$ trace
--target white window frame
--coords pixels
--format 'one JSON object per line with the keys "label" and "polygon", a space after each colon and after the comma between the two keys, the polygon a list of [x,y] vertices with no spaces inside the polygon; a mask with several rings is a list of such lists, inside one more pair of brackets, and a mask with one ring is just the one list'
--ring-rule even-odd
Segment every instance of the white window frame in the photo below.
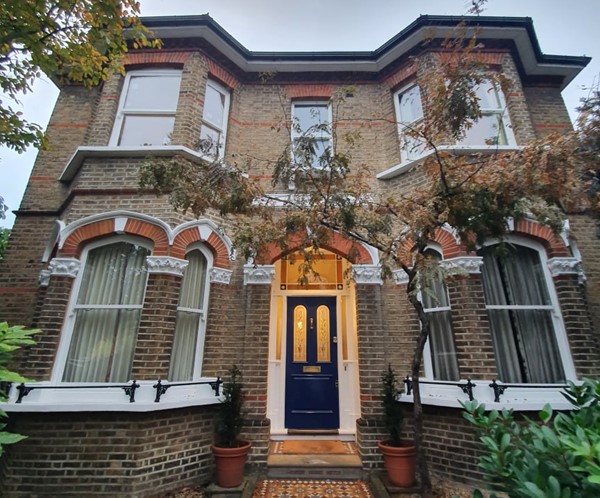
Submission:
{"label": "white window frame", "polygon": [[182,71],[174,69],[151,69],[147,70],[136,70],[127,72],[123,85],[119,101],[118,108],[109,143],[110,146],[120,147],[119,142],[125,117],[129,115],[142,116],[146,115],[151,116],[159,115],[176,117],[177,108],[171,110],[142,108],[144,109],[131,109],[125,110],[124,107],[131,79],[137,76],[146,76],[155,77],[179,75],[181,83]]}
{"label": "white window frame", "polygon": [[194,355],[194,366],[192,374],[192,381],[200,380],[202,370],[204,347],[206,336],[206,329],[210,290],[211,284],[211,279],[210,274],[214,264],[214,260],[212,252],[203,243],[194,243],[186,251],[186,255],[195,250],[199,250],[206,259],[206,274],[204,298],[201,309],[189,308],[177,306],[177,311],[191,312],[200,315],[199,324],[196,339],[196,347]]}
{"label": "white window frame", "polygon": [[[429,336],[428,338],[423,353],[424,372],[425,374],[424,378],[428,380],[435,380],[434,374],[431,342]],[[451,312],[452,306],[449,295],[447,285],[444,285],[448,304],[448,306],[442,306],[427,308],[423,300],[422,291],[419,291],[418,298],[423,304],[423,310],[426,314],[429,313],[443,312],[447,311]],[[430,244],[424,249],[434,251],[440,255],[440,264],[444,259],[443,250],[436,244]],[[451,333],[455,349],[455,356],[456,354],[456,345],[454,341],[454,332],[451,324],[450,334]],[[460,364],[457,357],[457,363],[459,374],[460,372]],[[447,381],[450,382],[458,382],[456,381]]]}
{"label": "white window frame", "polygon": [[[487,150],[513,150],[516,146],[516,142],[505,97],[501,89],[494,85],[493,87],[499,102],[499,107],[484,107],[480,108],[482,116],[497,115],[500,117],[507,143],[502,145],[484,144],[467,145],[460,142],[448,145],[439,145],[438,150],[466,151],[481,152]],[[398,126],[398,134],[400,142],[401,163],[391,169],[397,169],[403,165],[408,163],[412,163],[430,155],[434,152],[428,147],[423,147],[423,151],[417,149],[410,151],[405,146],[404,132],[407,127],[413,128],[419,125],[424,117],[424,110],[422,105],[422,113],[420,117],[411,121],[404,121],[402,118],[400,102],[400,97],[416,87],[422,99],[421,90],[417,83],[410,83],[394,93],[394,104]],[[484,80],[484,84],[489,81],[491,80]],[[476,122],[471,129],[477,126]]]}
{"label": "white window frame", "polygon": [[[499,103],[497,107],[480,107],[482,118],[486,116],[498,116],[503,126],[503,130],[506,137],[507,144],[485,144],[487,143],[467,145],[459,141],[456,145],[459,147],[470,148],[468,147],[481,148],[481,146],[492,148],[501,147],[514,147],[516,143],[505,97],[501,88],[486,78],[481,84],[491,84],[491,86]],[[471,128],[466,133],[478,126],[476,121]]]}
{"label": "white window frame", "polygon": [[203,114],[200,135],[202,132],[202,128],[206,127],[219,133],[221,138],[217,147],[217,152],[216,156],[211,153],[202,153],[206,158],[211,160],[218,159],[222,159],[224,156],[225,147],[226,143],[229,114],[231,94],[230,90],[225,87],[214,80],[209,78],[206,83],[206,88],[210,87],[225,97],[224,101],[223,116],[223,126],[221,127],[215,123],[206,118],[203,107]]}
{"label": "white window frame", "polygon": [[[489,305],[485,303],[486,311],[490,309],[531,309],[550,310],[552,319],[556,342],[564,373],[567,381],[576,381],[577,377],[562,315],[558,298],[554,284],[547,262],[548,260],[545,248],[540,244],[526,237],[517,235],[509,235],[504,241],[505,243],[519,245],[533,250],[537,252],[540,259],[540,264],[543,276],[546,284],[550,305],[537,305],[533,306],[519,305]],[[500,240],[491,240],[485,242],[482,247],[483,248],[498,244]],[[523,383],[523,385],[529,385],[529,383]]]}
{"label": "white window frame", "polygon": [[[333,121],[331,101],[319,100],[294,100],[292,103],[291,113],[292,121],[291,131],[292,151],[292,160],[294,161],[294,150],[296,140],[303,136],[305,132],[301,130],[298,130],[298,123],[296,119],[296,107],[327,107],[327,124],[331,128]],[[328,145],[333,155],[333,130],[330,129],[328,140]],[[323,169],[319,166],[313,166],[315,170]]]}
{"label": "white window frame", "polygon": [[[66,315],[51,377],[51,384],[78,384],[78,382],[66,382],[62,380],[67,360],[73,334],[76,317],[77,301],[81,287],[87,259],[89,252],[100,247],[109,245],[120,242],[138,245],[147,249],[151,256],[153,248],[151,243],[144,239],[128,235],[117,235],[111,237],[90,243],[85,246],[82,252],[80,262],[80,269],[73,284]],[[143,305],[103,305],[102,308],[113,308],[142,309]],[[144,302],[147,289],[148,273],[147,271],[142,300]],[[84,308],[90,308],[90,306],[84,306]]]}
{"label": "white window frame", "polygon": [[[401,89],[394,93],[394,105],[396,114],[396,118],[398,126],[398,133],[400,144],[401,162],[403,163],[415,160],[421,157],[429,149],[425,149],[422,153],[416,150],[409,150],[405,145],[405,131],[407,127],[412,128],[417,127],[424,117],[424,111],[422,101],[421,88],[415,83],[410,84],[402,87]],[[411,121],[403,120],[400,103],[401,97],[416,88],[418,92],[421,103],[421,116]]]}

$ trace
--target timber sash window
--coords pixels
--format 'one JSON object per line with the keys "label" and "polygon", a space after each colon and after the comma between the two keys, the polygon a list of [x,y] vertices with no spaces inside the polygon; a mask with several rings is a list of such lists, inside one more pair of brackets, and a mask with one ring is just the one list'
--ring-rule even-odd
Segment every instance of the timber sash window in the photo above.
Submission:
{"label": "timber sash window", "polygon": [[472,127],[465,131],[465,136],[460,140],[459,145],[475,146],[480,145],[508,145],[512,141],[508,138],[513,136],[510,131],[504,98],[502,92],[491,81],[487,80],[476,87],[475,91],[479,101],[481,117],[472,123]]}
{"label": "timber sash window", "polygon": [[193,379],[195,374],[197,375],[201,366],[205,329],[207,299],[208,295],[207,288],[208,263],[206,257],[200,249],[194,249],[187,254],[188,265],[184,273],[178,306],[173,346],[170,364],[169,381],[188,381]]}
{"label": "timber sash window", "polygon": [[[429,278],[425,288],[421,293],[425,313],[427,313],[430,323],[430,330],[429,343],[434,380],[459,380],[459,372],[453,335],[451,319],[451,309],[446,286],[443,280],[435,278]],[[436,260],[441,260],[441,255],[432,249],[425,250],[425,255]]]}
{"label": "timber sash window", "polygon": [[294,159],[298,164],[317,169],[323,169],[327,164],[326,154],[330,154],[332,146],[331,110],[327,102],[312,102],[300,101],[293,103],[292,112],[293,121],[291,130]]}
{"label": "timber sash window", "polygon": [[169,145],[173,131],[181,78],[181,71],[175,70],[149,70],[145,71],[133,71],[127,74],[119,104],[119,108],[111,139],[111,144],[119,146],[152,146]]}
{"label": "timber sash window", "polygon": [[503,255],[494,250],[494,246],[482,248],[479,253],[483,258],[483,278],[484,292],[500,379],[504,382],[523,383],[561,383],[565,381],[565,375],[557,342],[555,326],[553,322],[555,308],[551,300],[548,285],[538,250],[521,245],[511,244]]}
{"label": "timber sash window", "polygon": [[76,303],[73,308],[75,319],[69,350],[62,380],[66,382],[125,382],[130,380],[132,362],[147,278],[146,258],[149,253],[147,248],[128,242],[117,242],[88,250]]}
{"label": "timber sash window", "polygon": [[419,125],[423,118],[423,110],[421,98],[420,86],[414,85],[396,94],[395,103],[401,146],[402,161],[409,161],[415,159],[425,152],[426,149],[424,140],[417,136],[411,134],[418,129]]}
{"label": "timber sash window", "polygon": [[212,80],[208,80],[206,86],[201,130],[200,135],[200,151],[211,159],[223,158],[226,138],[227,125],[229,108],[230,95],[229,91],[219,84]]}

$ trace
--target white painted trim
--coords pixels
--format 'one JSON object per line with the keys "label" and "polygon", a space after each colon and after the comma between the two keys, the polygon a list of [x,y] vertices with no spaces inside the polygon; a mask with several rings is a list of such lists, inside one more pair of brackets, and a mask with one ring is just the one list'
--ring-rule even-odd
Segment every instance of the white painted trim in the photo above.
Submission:
{"label": "white painted trim", "polygon": [[187,147],[178,145],[167,145],[165,146],[139,146],[135,147],[125,146],[79,146],[68,161],[59,178],[60,182],[69,182],[73,180],[86,158],[135,158],[160,157],[168,157],[181,156],[190,161],[197,164],[206,163],[206,159],[202,154]]}
{"label": "white painted trim", "polygon": [[210,271],[210,283],[215,283],[230,284],[231,278],[233,271],[231,270],[217,267],[213,267]]}
{"label": "white painted trim", "polygon": [[38,278],[38,282],[40,287],[47,287],[49,284],[50,279],[51,275],[51,271],[49,270],[41,270]]}
{"label": "white painted trim", "polygon": [[548,259],[547,263],[551,276],[554,277],[561,275],[568,274],[575,274],[580,275],[582,272],[581,266],[581,262],[578,258],[570,257],[553,257],[555,258]]}
{"label": "white painted trim", "polygon": [[483,258],[478,256],[462,256],[439,261],[443,269],[451,271],[456,271],[457,273],[470,274],[480,274],[483,263]]}
{"label": "white painted trim", "polygon": [[148,274],[169,274],[177,276],[183,276],[184,270],[189,264],[187,260],[177,258],[170,256],[148,256],[146,259]]}
{"label": "white painted trim", "polygon": [[364,264],[360,265],[352,265],[352,276],[356,284],[383,285],[383,281],[381,273],[381,268],[378,264],[373,265]]}
{"label": "white painted trim", "polygon": [[202,241],[207,241],[213,232],[223,243],[227,249],[231,260],[234,255],[233,243],[223,230],[212,221],[207,219],[203,219],[186,222],[172,229],[169,225],[160,219],[146,214],[136,212],[121,210],[115,210],[96,214],[79,219],[67,225],[62,224],[63,227],[59,234],[58,239],[59,248],[63,247],[64,243],[72,233],[83,226],[100,221],[113,219],[115,234],[124,230],[127,220],[131,219],[143,221],[156,226],[165,232],[170,246],[172,245],[178,234],[191,227],[197,226]]}
{"label": "white painted trim", "polygon": [[396,270],[392,270],[392,274],[395,285],[408,285],[409,279],[409,277],[404,270],[400,269]]}
{"label": "white painted trim", "polygon": [[[553,389],[550,384],[543,385],[539,384],[540,388],[536,389],[534,384],[524,384],[520,387],[508,387],[500,397],[500,403],[495,403],[493,389],[489,387],[491,380],[471,379],[471,382],[476,385],[473,389],[474,398],[480,403],[484,403],[486,411],[493,410],[512,409],[516,411],[537,411],[542,409],[544,405],[548,403],[556,410],[567,410],[573,407],[561,394],[563,388],[559,386]],[[469,400],[467,394],[463,393],[461,389],[450,382],[436,381],[436,384],[420,384],[422,402],[424,405],[441,406],[456,408],[461,408],[460,401],[464,402]],[[404,389],[398,399],[401,403],[414,403],[413,395],[406,395]],[[429,382],[432,380],[423,378],[420,380]],[[459,383],[466,383],[466,379],[461,379]],[[502,386],[502,382],[497,384]]]}
{"label": "white painted trim", "polygon": [[[16,401],[18,396],[17,384],[12,384],[7,403],[1,405],[6,412],[48,412],[149,412],[193,406],[202,406],[218,404],[222,398],[215,395],[211,387],[206,384],[191,386],[171,387],[163,394],[159,403],[154,402],[157,390],[153,388],[157,381],[136,381],[140,386],[135,393],[135,403],[130,403],[129,398],[121,387],[97,389],[85,389],[85,386],[94,386],[99,384],[89,383],[69,383],[39,382],[35,385],[45,387],[56,386],[57,389],[33,389],[18,405]],[[59,389],[61,385],[70,387],[76,385],[83,387],[80,389]],[[214,381],[216,378],[197,378],[198,381]],[[102,385],[111,386],[107,383]]]}
{"label": "white painted trim", "polygon": [[65,258],[56,257],[50,260],[48,267],[51,276],[58,276],[65,277],[76,278],[79,272],[81,267],[81,263],[79,259],[69,257]]}
{"label": "white painted trim", "polygon": [[55,220],[53,227],[41,260],[44,263],[48,262],[56,246],[59,242],[60,236],[61,231],[63,230],[65,225],[63,221],[59,220]]}
{"label": "white painted trim", "polygon": [[[438,151],[443,151],[450,152],[456,155],[483,154],[493,154],[499,152],[509,152],[521,150],[523,147],[513,145],[499,146],[492,145],[488,146],[484,145],[480,146],[441,145],[437,147]],[[412,169],[434,154],[434,150],[428,150],[420,156],[410,161],[404,161],[385,170],[376,174],[376,178],[380,180],[388,180],[404,174]]]}
{"label": "white painted trim", "polygon": [[244,267],[244,285],[271,285],[275,276],[275,265],[260,265],[246,264]]}

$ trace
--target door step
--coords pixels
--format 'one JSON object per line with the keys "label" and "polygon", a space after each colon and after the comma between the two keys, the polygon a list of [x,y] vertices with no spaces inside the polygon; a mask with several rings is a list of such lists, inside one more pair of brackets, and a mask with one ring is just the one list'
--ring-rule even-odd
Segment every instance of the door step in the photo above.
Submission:
{"label": "door step", "polygon": [[291,449],[287,450],[281,446],[282,442],[272,442],[267,460],[267,474],[268,478],[285,479],[323,479],[356,480],[363,478],[362,462],[353,444],[339,442],[336,446],[330,441],[323,441],[322,451],[317,441],[310,439],[304,449],[301,441],[295,441]]}
{"label": "door step", "polygon": [[339,435],[339,430],[337,429],[312,430],[303,429],[288,429],[288,435],[301,436],[328,436]]}

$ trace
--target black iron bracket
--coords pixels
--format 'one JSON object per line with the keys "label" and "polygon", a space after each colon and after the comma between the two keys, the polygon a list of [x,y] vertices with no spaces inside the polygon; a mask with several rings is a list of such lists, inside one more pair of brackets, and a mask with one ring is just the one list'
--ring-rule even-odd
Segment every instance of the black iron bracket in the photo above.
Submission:
{"label": "black iron bracket", "polygon": [[504,385],[500,385],[496,382],[495,378],[490,385],[489,383],[489,387],[493,389],[494,393],[494,401],[498,403],[499,401],[500,403],[500,396],[503,395],[508,386]]}
{"label": "black iron bracket", "polygon": [[125,391],[125,394],[129,396],[129,402],[131,403],[135,402],[135,394],[136,390],[141,386],[134,380],[130,383],[132,384],[121,388]]}

